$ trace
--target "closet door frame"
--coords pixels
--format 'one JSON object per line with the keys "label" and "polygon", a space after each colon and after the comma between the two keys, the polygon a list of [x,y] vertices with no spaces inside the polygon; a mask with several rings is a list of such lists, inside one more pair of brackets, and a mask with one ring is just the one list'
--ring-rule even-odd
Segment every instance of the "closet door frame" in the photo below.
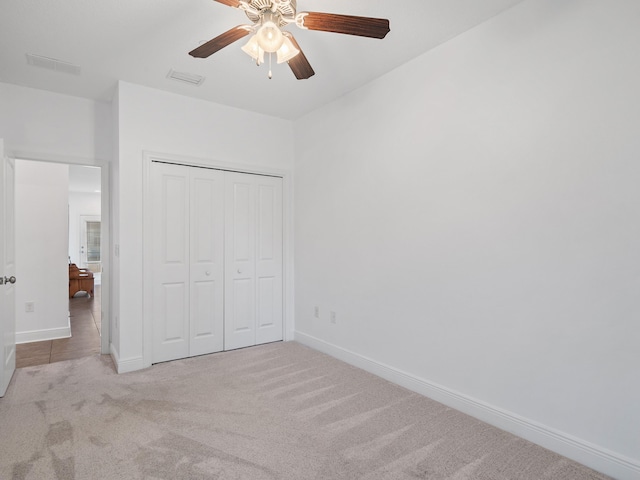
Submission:
{"label": "closet door frame", "polygon": [[283,256],[282,260],[283,278],[283,341],[290,341],[294,339],[293,270],[293,174],[290,170],[225,162],[212,159],[206,159],[145,151],[143,155],[143,293],[143,330],[142,334],[143,342],[143,363],[144,367],[152,366],[153,336],[153,291],[152,287],[153,269],[153,227],[152,220],[153,204],[151,196],[151,170],[153,162],[157,162],[259,175],[278,177],[282,178],[283,234]]}

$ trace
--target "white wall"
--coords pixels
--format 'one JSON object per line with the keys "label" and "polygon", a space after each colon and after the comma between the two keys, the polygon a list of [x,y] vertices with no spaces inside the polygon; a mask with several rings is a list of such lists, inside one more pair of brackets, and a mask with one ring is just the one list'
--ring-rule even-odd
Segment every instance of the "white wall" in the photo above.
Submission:
{"label": "white wall", "polygon": [[[16,160],[15,200],[16,276],[19,280],[16,284],[16,339],[17,343],[46,340],[70,336],[68,312],[68,227],[67,222],[68,200],[68,166],[50,163]],[[34,312],[26,312],[25,305],[28,301],[34,304]]]}
{"label": "white wall", "polygon": [[[640,3],[634,0],[602,1],[531,0],[456,38],[353,93],[299,120],[295,125],[296,327],[298,339],[397,380],[621,478],[640,478],[640,209],[640,94],[640,65],[638,61]],[[314,306],[320,306],[321,319],[313,319]],[[329,311],[338,313],[335,326],[329,319]]]}
{"label": "white wall", "polygon": [[114,228],[114,245],[119,245],[119,267],[123,281],[116,287],[119,305],[113,316],[118,315],[119,323],[114,330],[117,334],[112,343],[120,372],[144,367],[143,356],[144,333],[143,328],[143,256],[143,152],[157,152],[195,158],[204,163],[234,165],[238,167],[279,169],[284,172],[293,167],[293,139],[291,122],[131,84],[120,82],[117,94],[118,180],[119,225]]}
{"label": "white wall", "polygon": [[54,157],[72,164],[73,159],[101,160],[110,161],[112,149],[111,108],[109,104],[35,89],[0,83],[0,136],[5,138],[5,149],[8,153],[25,152],[36,155],[40,154],[46,159]]}

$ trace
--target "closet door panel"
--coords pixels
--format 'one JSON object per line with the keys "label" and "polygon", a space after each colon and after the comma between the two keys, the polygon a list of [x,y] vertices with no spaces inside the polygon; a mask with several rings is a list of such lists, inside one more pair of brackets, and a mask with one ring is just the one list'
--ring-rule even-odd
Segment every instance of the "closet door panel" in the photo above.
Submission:
{"label": "closet door panel", "polygon": [[225,172],[225,262],[225,350],[255,345],[255,244],[256,193],[254,178],[250,175]]}
{"label": "closet door panel", "polygon": [[237,334],[248,334],[254,330],[255,317],[253,313],[254,295],[254,283],[252,279],[248,278],[235,278],[232,287],[233,296],[232,305],[233,316],[232,331]]}
{"label": "closet door panel", "polygon": [[[216,325],[215,318],[216,309],[219,303],[216,298],[220,285],[216,285],[215,281],[192,281],[190,293],[191,295],[190,309],[191,313],[191,342],[190,355],[199,355],[222,350],[223,344],[223,339],[221,338],[222,330],[221,326]],[[217,347],[219,342],[220,348]]]}
{"label": "closet door panel", "polygon": [[256,314],[257,318],[256,329],[256,344],[267,343],[283,339],[283,278],[282,274],[283,252],[282,179],[270,177],[256,177],[257,201],[257,250],[256,267],[257,297]]}
{"label": "closet door panel", "polygon": [[152,311],[153,333],[153,363],[189,356],[189,185],[188,172],[184,167],[162,164],[153,164],[151,172],[151,193],[154,207],[152,215],[153,231],[153,300]]}
{"label": "closet door panel", "polygon": [[159,163],[153,163],[151,170],[151,184],[153,237],[153,359],[153,363],[282,340],[283,336],[283,250],[282,180],[278,178]]}
{"label": "closet door panel", "polygon": [[190,287],[191,295],[190,324],[191,328],[190,355],[198,355],[220,351],[224,348],[223,294],[224,230],[224,175],[221,171],[196,168],[190,168]]}
{"label": "closet door panel", "polygon": [[177,283],[163,282],[160,286],[159,290],[160,296],[158,305],[163,320],[158,325],[160,332],[162,344],[176,345],[183,342],[188,328],[184,321],[186,307],[188,304],[188,293],[183,282]]}
{"label": "closet door panel", "polygon": [[257,304],[258,318],[258,330],[260,331],[273,326],[276,322],[277,318],[275,314],[277,309],[276,305],[277,303],[277,290],[276,279],[272,277],[259,277],[257,284],[257,296],[258,300]]}

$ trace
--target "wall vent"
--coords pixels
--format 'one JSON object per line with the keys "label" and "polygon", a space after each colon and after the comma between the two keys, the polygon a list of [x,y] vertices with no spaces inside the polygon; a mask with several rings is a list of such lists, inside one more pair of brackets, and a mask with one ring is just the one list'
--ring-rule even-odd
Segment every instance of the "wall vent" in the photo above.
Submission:
{"label": "wall vent", "polygon": [[74,75],[80,75],[81,71],[80,66],[67,62],[43,56],[32,54],[27,54],[27,63],[33,66],[46,69]]}
{"label": "wall vent", "polygon": [[197,86],[201,85],[204,81],[205,77],[198,75],[181,72],[176,71],[172,69],[168,72],[167,78],[189,84]]}

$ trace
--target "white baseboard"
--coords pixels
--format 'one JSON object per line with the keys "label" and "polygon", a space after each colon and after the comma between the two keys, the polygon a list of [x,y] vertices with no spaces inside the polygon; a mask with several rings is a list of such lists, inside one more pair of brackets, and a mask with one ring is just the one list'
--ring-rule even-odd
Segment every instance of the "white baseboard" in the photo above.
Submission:
{"label": "white baseboard", "polygon": [[608,450],[552,428],[439,385],[417,377],[358,354],[329,343],[312,336],[296,331],[294,340],[413,391],[421,394],[530,441],[619,480],[640,480],[640,462]]}
{"label": "white baseboard", "polygon": [[63,327],[20,332],[16,332],[15,336],[16,344],[19,344],[35,342],[52,340],[71,337],[71,332],[70,325]]}
{"label": "white baseboard", "polygon": [[110,346],[110,352],[118,374],[127,373],[143,369],[147,367],[144,363],[142,356],[138,357],[134,357],[126,359],[120,359],[119,354],[117,350],[112,343]]}

